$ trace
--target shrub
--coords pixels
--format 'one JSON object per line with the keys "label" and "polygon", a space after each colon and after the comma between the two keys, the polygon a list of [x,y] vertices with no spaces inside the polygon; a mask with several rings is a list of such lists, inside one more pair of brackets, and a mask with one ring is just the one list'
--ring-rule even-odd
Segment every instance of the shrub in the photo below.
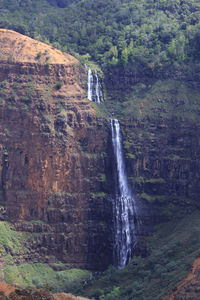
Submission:
{"label": "shrub", "polygon": [[57,90],[61,89],[62,85],[63,85],[61,81],[57,81],[55,87]]}
{"label": "shrub", "polygon": [[45,66],[48,70],[50,66],[50,61],[48,59],[45,63]]}
{"label": "shrub", "polygon": [[39,60],[40,60],[42,54],[41,51],[39,51],[36,56],[36,59]]}

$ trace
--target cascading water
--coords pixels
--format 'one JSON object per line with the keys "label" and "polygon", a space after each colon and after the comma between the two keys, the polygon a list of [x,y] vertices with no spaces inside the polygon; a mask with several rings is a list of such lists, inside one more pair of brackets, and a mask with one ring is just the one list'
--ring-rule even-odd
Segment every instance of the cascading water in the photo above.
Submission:
{"label": "cascading water", "polygon": [[[137,208],[135,200],[129,187],[126,172],[124,160],[123,156],[122,145],[119,121],[116,119],[111,119],[112,141],[116,163],[117,175],[117,183],[116,195],[113,207],[114,223],[114,250],[113,248],[114,263],[118,268],[122,268],[128,263],[129,263],[132,256],[132,251],[137,243],[137,233],[138,229],[137,218]],[[104,102],[102,88],[99,79],[97,71],[96,70],[94,74],[89,66],[87,66],[88,70],[88,100],[98,103]]]}
{"label": "cascading water", "polygon": [[122,145],[119,120],[115,119],[111,119],[112,142],[113,146],[116,163],[117,173],[118,188],[116,192],[116,197],[114,205],[114,229],[115,233],[114,250],[114,262],[117,267],[120,268],[124,267],[130,260],[132,255],[132,250],[137,243],[137,222],[135,222],[137,219],[137,209],[135,200],[129,187],[126,172],[124,160],[123,156]]}
{"label": "cascading water", "polygon": [[93,77],[91,68],[88,68],[88,98],[91,102],[92,101],[92,97],[93,91],[92,93],[93,87]]}
{"label": "cascading water", "polygon": [[96,70],[95,74],[96,78],[96,102],[99,103],[103,102],[102,91],[99,81],[99,78]]}
{"label": "cascading water", "polygon": [[91,101],[95,102],[99,104],[99,103],[104,102],[103,98],[103,94],[101,84],[99,80],[98,74],[96,70],[95,73],[95,77],[90,67],[88,67],[88,99]]}

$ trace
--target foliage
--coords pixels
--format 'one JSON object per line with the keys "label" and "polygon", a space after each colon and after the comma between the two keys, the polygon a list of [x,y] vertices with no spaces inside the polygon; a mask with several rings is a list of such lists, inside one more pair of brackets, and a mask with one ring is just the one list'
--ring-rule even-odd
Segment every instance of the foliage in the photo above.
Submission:
{"label": "foliage", "polygon": [[57,46],[74,54],[78,52],[85,64],[90,58],[99,64],[111,70],[116,68],[125,69],[132,65],[132,67],[141,67],[151,71],[174,64],[187,64],[191,62],[199,62],[200,56],[200,45],[199,41],[200,31],[200,5],[198,0],[184,0],[166,1],[160,0],[156,1],[152,0],[131,1],[127,0],[111,0],[105,1],[99,0],[93,1],[89,0],[83,1],[63,1],[64,5],[55,2],[50,1],[40,0],[13,1],[3,0],[0,5],[1,13],[0,27],[10,28],[32,37]]}
{"label": "foliage", "polygon": [[101,182],[105,182],[106,180],[106,175],[102,173],[103,174],[99,174],[99,176],[98,180]]}
{"label": "foliage", "polygon": [[[141,120],[145,122],[145,126],[148,126],[149,118],[153,119],[160,123],[160,133],[164,130],[167,125],[163,121],[169,118],[179,121],[188,119],[193,120],[197,123],[199,123],[199,90],[198,86],[192,86],[191,83],[194,79],[192,74],[192,70],[190,70],[191,77],[188,77],[188,82],[178,80],[166,79],[156,80],[152,78],[148,81],[148,86],[144,89],[143,85],[139,83],[131,86],[123,92],[125,93],[117,91],[118,95],[114,95],[115,91],[111,90],[112,96],[112,100],[109,99],[109,104],[105,103],[106,106],[112,106],[114,112],[119,119],[124,119],[126,124],[127,120]],[[138,127],[135,133],[141,142],[144,138],[152,143],[158,138],[151,129],[147,130]],[[124,136],[123,148],[129,152],[133,146],[132,138]]]}
{"label": "foliage", "polygon": [[26,238],[26,235],[19,232],[17,232],[13,230],[11,225],[7,222],[0,222],[0,254],[4,254],[4,255],[9,252],[14,253],[20,253],[20,250],[21,252],[23,246],[23,242]]}
{"label": "foliage", "polygon": [[[5,222],[0,222],[0,255],[4,255],[5,266],[3,270],[4,274],[4,279],[6,283],[12,284],[14,283],[22,287],[33,286],[38,288],[47,287],[52,289],[55,291],[78,292],[80,288],[83,283],[88,281],[91,275],[89,271],[77,269],[68,269],[68,266],[64,264],[57,264],[49,266],[48,264],[37,263],[33,264],[16,264],[15,258],[30,250],[25,248],[26,240],[30,237],[30,233],[28,234],[23,233],[15,231],[9,223],[4,221]],[[38,221],[32,221],[37,224],[42,222]]]}
{"label": "foliage", "polygon": [[55,87],[57,90],[61,89],[62,85],[63,85],[61,81],[57,81],[55,85]]}
{"label": "foliage", "polygon": [[105,197],[105,193],[104,192],[101,192],[97,193],[91,193],[91,197],[94,198],[104,198]]}
{"label": "foliage", "polygon": [[188,216],[178,222],[177,220],[160,226],[155,234],[147,239],[149,255],[145,258],[138,257],[134,257],[131,263],[121,270],[116,270],[114,267],[110,267],[99,279],[92,282],[83,290],[84,296],[93,297],[97,300],[108,300],[122,299],[127,300],[136,299],[138,300],[149,299],[159,300],[177,283],[191,270],[191,266],[194,261],[200,254],[199,250],[200,238],[198,232],[200,224],[199,212]]}
{"label": "foliage", "polygon": [[142,193],[141,195],[140,193],[140,198],[144,199],[149,202],[152,203],[157,201],[158,202],[162,202],[166,200],[167,198],[167,196],[159,195],[154,196],[146,194],[147,193]]}
{"label": "foliage", "polygon": [[46,287],[54,291],[61,291],[61,290],[65,291],[78,292],[79,286],[90,278],[90,272],[85,270],[76,269],[72,269],[66,270],[66,266],[64,270],[55,270],[47,264],[38,263],[34,264],[10,265],[9,264],[5,267],[4,271],[5,275],[5,281],[10,284],[14,282],[22,287],[33,286],[37,288],[42,288]]}

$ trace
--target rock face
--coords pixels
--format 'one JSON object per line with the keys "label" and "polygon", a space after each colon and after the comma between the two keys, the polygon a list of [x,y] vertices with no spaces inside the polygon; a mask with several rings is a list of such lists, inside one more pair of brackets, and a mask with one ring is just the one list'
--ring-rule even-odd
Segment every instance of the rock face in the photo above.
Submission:
{"label": "rock face", "polygon": [[132,141],[132,145],[126,144],[124,145],[130,148],[126,149],[127,163],[127,169],[133,188],[139,199],[145,202],[148,207],[147,211],[152,211],[154,219],[157,222],[169,220],[174,217],[180,217],[190,212],[199,207],[199,169],[200,165],[199,156],[199,139],[198,135],[199,129],[199,124],[188,120],[181,122],[176,117],[163,122],[163,120],[158,121],[151,119],[133,124],[127,123],[124,129],[126,141]]}
{"label": "rock face", "polygon": [[110,239],[111,205],[105,199],[105,195],[110,189],[111,183],[104,184],[104,179],[107,175],[105,170],[109,170],[109,159],[107,155],[109,146],[108,129],[102,120],[97,118],[96,113],[86,98],[83,82],[86,82],[86,74],[76,59],[49,46],[9,30],[0,30],[0,170],[0,194],[1,218],[15,223],[16,229],[38,234],[27,242],[28,253],[24,260],[45,261],[63,261],[74,267],[82,267],[92,269],[104,269],[111,260],[112,252],[110,245]]}
{"label": "rock face", "polygon": [[[180,73],[168,73],[162,75],[163,79],[159,80],[151,74],[142,73],[142,69],[140,73],[120,74],[116,73],[112,77],[109,73],[105,75],[105,80],[107,92],[107,96],[110,102],[109,107],[115,113],[119,115],[123,137],[124,150],[126,159],[128,177],[134,193],[142,207],[141,212],[144,224],[151,225],[179,217],[189,213],[199,207],[199,196],[200,190],[199,179],[200,157],[199,147],[200,141],[199,136],[200,128],[199,109],[199,77]],[[114,105],[118,101],[118,108]],[[118,111],[121,106],[121,112]]]}
{"label": "rock face", "polygon": [[[1,29],[0,34],[0,209],[0,219],[12,222],[17,230],[27,232],[29,237],[25,243],[26,250],[22,256],[15,258],[16,263],[29,262],[41,262],[56,263],[60,261],[69,264],[69,267],[78,267],[99,270],[105,269],[112,261],[112,205],[111,200],[114,189],[110,124],[105,119],[98,117],[86,97],[87,74],[76,59],[49,46],[14,32]],[[200,155],[199,150],[199,109],[198,98],[199,92],[192,87],[198,86],[198,82],[192,86],[169,80],[157,83],[148,78],[146,86],[135,73],[134,82],[136,87],[133,93],[130,86],[126,89],[105,78],[108,100],[116,98],[124,99],[122,115],[119,115],[123,138],[123,143],[129,181],[138,200],[141,205],[142,235],[151,232],[151,225],[188,213],[198,207]],[[146,255],[146,247],[141,240],[138,252]],[[131,77],[123,82],[133,83]],[[8,253],[12,254],[8,247]]]}

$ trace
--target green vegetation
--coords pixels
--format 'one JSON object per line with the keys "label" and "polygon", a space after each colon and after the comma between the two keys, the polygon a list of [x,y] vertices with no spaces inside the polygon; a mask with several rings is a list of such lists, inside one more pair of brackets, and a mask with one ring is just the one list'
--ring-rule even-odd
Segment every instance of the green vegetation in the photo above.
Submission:
{"label": "green vegetation", "polygon": [[105,182],[106,180],[106,175],[104,174],[99,174],[99,181],[101,182]]}
{"label": "green vegetation", "polygon": [[[158,129],[163,129],[168,125],[163,121],[166,119],[173,118],[180,121],[187,119],[199,123],[199,115],[200,111],[199,104],[199,88],[194,83],[194,87],[190,81],[187,82],[179,80],[164,79],[160,80],[150,79],[144,78],[149,81],[145,89],[140,84],[132,85],[126,91],[120,90],[116,94],[114,90],[110,90],[109,101],[106,105],[108,109],[112,108],[116,115],[126,123],[128,119],[142,121],[146,122],[146,126],[148,126],[149,118],[163,122]],[[157,137],[151,128],[145,127],[143,128],[139,128],[131,135],[137,135],[140,140],[149,139],[152,143]],[[133,145],[132,139],[128,136],[125,136],[123,144],[125,149],[129,152]],[[157,133],[162,134],[162,132],[157,131]]]}
{"label": "green vegetation", "polygon": [[22,234],[21,232],[16,232],[16,231],[12,229],[12,227],[9,223],[4,221],[5,222],[0,222],[0,253],[4,255],[9,251],[12,253],[19,254],[23,249],[23,243],[27,237],[26,234]]}
{"label": "green vegetation", "polygon": [[50,66],[50,60],[46,60],[45,65],[45,66],[48,70]]}
{"label": "green vegetation", "polygon": [[[33,286],[37,288],[47,287],[55,292],[63,290],[64,291],[78,292],[81,286],[81,282],[88,280],[92,274],[90,272],[85,270],[75,269],[66,270],[66,266],[62,264],[62,267],[65,267],[65,269],[60,271],[53,267],[53,268],[45,264],[38,263],[34,264],[23,264],[18,266],[16,265],[7,265],[4,270],[5,276],[5,281],[10,284],[13,284],[14,281],[22,287]],[[57,269],[59,269],[58,266],[57,264]]]}
{"label": "green vegetation", "polygon": [[42,54],[40,50],[37,54],[36,59],[39,60],[40,60]]}
{"label": "green vegetation", "polygon": [[62,85],[62,82],[61,81],[57,81],[55,85],[55,87],[57,90],[61,89]]}
{"label": "green vegetation", "polygon": [[157,233],[147,239],[148,250],[149,254],[146,258],[134,257],[131,263],[122,270],[117,270],[113,267],[110,267],[99,279],[90,283],[83,292],[90,298],[105,300],[114,300],[119,299],[130,300],[134,299],[141,300],[160,300],[171,289],[191,270],[191,266],[195,259],[200,256],[199,246],[200,244],[199,228],[200,224],[200,213],[199,212],[188,216],[181,220],[168,223],[159,226]]}
{"label": "green vegetation", "polygon": [[198,0],[177,0],[171,1],[155,0],[137,0],[127,1],[111,0],[105,1],[99,0],[93,1],[89,0],[83,1],[63,1],[67,6],[65,9],[55,5],[51,6],[46,0],[23,1],[23,3],[16,0],[9,1],[3,0],[0,5],[2,10],[0,26],[13,29],[22,33],[51,44],[57,47],[75,54],[82,55],[82,59],[84,63],[91,59],[100,65],[112,70],[117,68],[124,69],[133,68],[137,67],[155,74],[159,70],[173,65],[175,69],[183,64],[199,63],[200,55],[200,47],[199,43],[200,29],[199,23],[200,19],[200,5]]}
{"label": "green vegetation", "polygon": [[141,199],[144,199],[149,202],[152,203],[157,201],[158,202],[162,202],[166,200],[167,200],[167,196],[162,195],[158,195],[154,196],[146,194],[147,193],[143,193],[139,195]]}
{"label": "green vegetation", "polygon": [[[12,227],[8,222],[0,222],[0,256],[3,256],[6,264],[3,271],[4,273],[4,279],[7,283],[11,284],[15,283],[22,287],[34,286],[38,288],[45,287],[50,288],[55,291],[65,291],[78,292],[82,285],[83,281],[88,281],[91,275],[89,271],[77,269],[68,269],[68,266],[62,263],[58,264],[53,264],[50,266],[47,264],[36,263],[34,264],[23,264],[19,265],[15,263],[15,258],[20,256],[19,254],[23,256],[23,253],[29,251],[25,247],[25,241],[29,238],[31,234],[26,234],[19,232],[15,231]],[[36,224],[41,224],[41,220],[31,221]]]}
{"label": "green vegetation", "polygon": [[[0,4],[0,26],[12,29],[52,45],[74,55],[84,64],[88,63],[96,69],[101,68],[104,72],[106,89],[106,105],[89,104],[96,110],[98,118],[107,118],[110,110],[121,120],[123,137],[123,146],[131,167],[137,169],[137,177],[129,177],[130,181],[138,186],[138,195],[150,204],[158,204],[158,215],[166,218],[179,217],[192,207],[184,204],[196,204],[193,198],[192,181],[199,181],[197,176],[184,175],[188,184],[181,183],[180,175],[172,174],[169,184],[172,189],[170,199],[162,189],[167,184],[163,178],[153,178],[164,175],[156,172],[161,169],[160,165],[155,166],[153,162],[164,163],[167,159],[169,169],[178,170],[177,163],[197,159],[197,153],[191,156],[189,145],[197,144],[197,134],[191,137],[191,143],[187,141],[188,137],[182,129],[186,130],[191,121],[193,133],[198,128],[200,111],[199,104],[200,30],[200,5],[198,0],[96,0],[74,1],[62,0],[66,8],[55,5],[58,1],[52,0],[53,6],[45,0],[3,0]],[[194,259],[200,255],[199,249],[200,241],[198,233],[200,222],[200,214],[196,213],[187,217],[181,221],[162,225],[154,236],[148,239],[149,256],[145,258],[135,257],[131,264],[120,271],[110,267],[98,281],[94,281],[85,290],[85,295],[96,300],[128,299],[147,300],[161,299],[189,270]],[[23,236],[13,231],[7,223],[3,222],[0,226],[0,253],[4,255],[7,263],[5,270],[5,280],[11,284],[15,279],[21,286],[34,285],[38,287],[47,286],[66,291],[79,292],[83,280],[90,278],[89,271],[67,270],[62,264],[52,267],[41,264],[15,266],[13,257],[10,253],[18,253],[23,246]],[[42,113],[41,131],[48,136],[54,133],[61,137],[62,127],[57,126],[55,132],[53,119]],[[27,79],[30,83],[26,87],[26,91],[21,99],[21,108],[26,112],[32,103],[32,94],[34,87],[31,83],[31,78]],[[9,110],[14,110],[17,99],[15,89],[20,88],[21,78],[11,88],[7,105]],[[58,104],[57,124],[64,124],[68,116],[64,113],[65,103],[60,97]],[[47,85],[40,109],[45,110],[45,104],[52,91],[52,87]],[[91,198],[100,203],[106,195],[102,192],[90,193]],[[189,192],[188,199],[176,194],[176,184]],[[4,94],[7,84],[3,81],[0,85],[0,102],[4,100]],[[93,159],[102,154],[84,152],[84,155]],[[105,174],[98,174],[97,180],[103,184],[106,180]],[[50,68],[50,58],[46,52],[46,70]],[[184,121],[182,128],[173,137],[173,131]],[[63,86],[59,80],[53,87],[58,90]],[[184,136],[185,141],[179,143],[178,138]],[[40,51],[35,58],[39,61],[41,57]],[[181,170],[189,170],[188,166],[183,165]],[[124,89],[124,83],[129,84],[129,88]],[[10,57],[7,62],[12,62],[14,58]],[[82,150],[86,149],[82,141]],[[7,244],[10,251],[5,250]],[[77,195],[71,195],[72,199]]]}
{"label": "green vegetation", "polygon": [[135,155],[131,153],[127,153],[126,156],[127,158],[132,159],[136,159],[136,156]]}
{"label": "green vegetation", "polygon": [[0,102],[3,100],[6,86],[7,85],[7,81],[3,80],[5,81],[0,82]]}
{"label": "green vegetation", "polygon": [[124,149],[129,150],[129,149],[132,145],[132,142],[126,141],[127,140],[123,141],[123,143]]}
{"label": "green vegetation", "polygon": [[106,106],[101,104],[100,105],[94,102],[90,102],[90,105],[95,109],[96,113],[99,118],[108,118],[108,112]]}
{"label": "green vegetation", "polygon": [[104,198],[106,194],[103,192],[100,192],[96,193],[91,193],[92,198]]}

